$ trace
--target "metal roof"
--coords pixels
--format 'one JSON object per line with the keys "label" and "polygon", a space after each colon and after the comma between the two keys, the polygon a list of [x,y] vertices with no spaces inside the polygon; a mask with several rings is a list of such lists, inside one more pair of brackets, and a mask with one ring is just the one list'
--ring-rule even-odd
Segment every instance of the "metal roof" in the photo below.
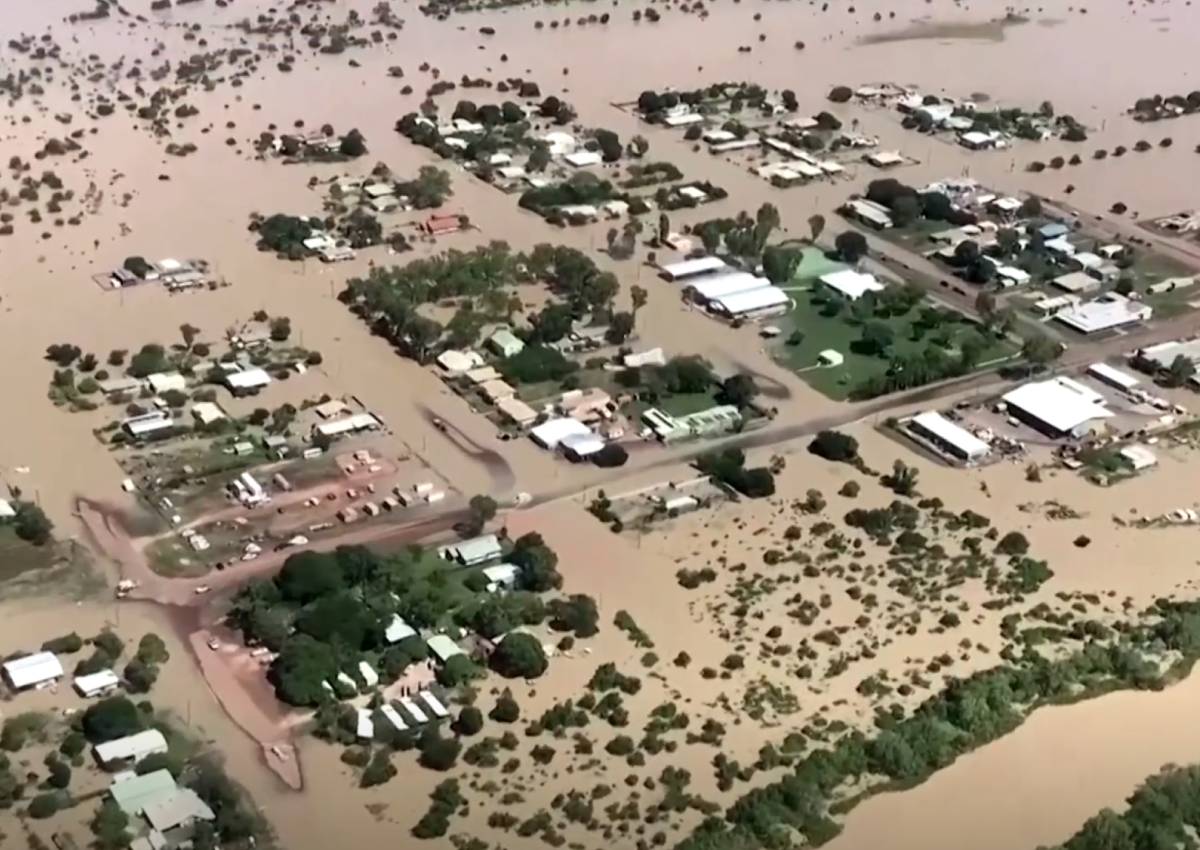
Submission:
{"label": "metal roof", "polygon": [[38,652],[3,663],[5,676],[14,688],[20,689],[56,679],[65,675],[61,663],[52,652]]}

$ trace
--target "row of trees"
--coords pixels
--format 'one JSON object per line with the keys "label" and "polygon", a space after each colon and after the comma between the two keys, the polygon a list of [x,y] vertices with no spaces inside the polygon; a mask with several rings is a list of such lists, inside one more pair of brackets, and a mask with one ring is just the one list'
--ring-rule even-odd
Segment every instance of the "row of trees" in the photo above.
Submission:
{"label": "row of trees", "polygon": [[[1067,636],[1081,643],[1078,651],[1048,659],[1033,651],[1010,658],[1010,663],[952,682],[905,718],[886,713],[877,716],[875,734],[847,733],[831,747],[812,751],[781,780],[749,792],[728,809],[725,820],[709,819],[678,846],[684,850],[731,850],[744,847],[773,846],[797,833],[813,847],[831,839],[840,830],[830,805],[850,783],[858,783],[855,803],[874,792],[892,783],[915,784],[963,755],[1011,731],[1040,706],[1109,692],[1114,688],[1154,689],[1186,672],[1200,655],[1200,602],[1160,601],[1148,612],[1145,620],[1113,630],[1098,624]],[[1073,850],[1088,848],[1170,846],[1187,840],[1188,828],[1176,812],[1191,811],[1169,801],[1166,790],[1192,793],[1193,774],[1170,784],[1152,783],[1143,798],[1136,797],[1123,827],[1112,814],[1102,815],[1064,846]],[[1159,674],[1159,658],[1178,658],[1166,675]],[[1124,836],[1154,836],[1146,843],[1117,840]]]}

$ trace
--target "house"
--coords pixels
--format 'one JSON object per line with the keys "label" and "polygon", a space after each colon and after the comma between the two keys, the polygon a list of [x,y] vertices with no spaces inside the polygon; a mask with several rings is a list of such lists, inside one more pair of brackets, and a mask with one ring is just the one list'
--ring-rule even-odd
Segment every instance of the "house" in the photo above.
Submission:
{"label": "house", "polygon": [[452,658],[457,656],[466,655],[463,651],[452,639],[445,635],[441,634],[433,636],[427,640],[427,645],[430,652],[440,663],[444,665]]}
{"label": "house", "polygon": [[176,423],[169,413],[165,411],[154,411],[126,419],[121,423],[122,430],[131,437],[135,439],[148,438],[171,431],[176,427]]}
{"label": "house", "polygon": [[1038,228],[1036,232],[1041,236],[1043,240],[1049,241],[1065,236],[1070,232],[1070,228],[1066,224],[1059,222],[1050,222]]}
{"label": "house", "polygon": [[500,373],[492,366],[484,366],[467,372],[466,371],[465,376],[468,382],[475,386],[480,386],[494,380],[499,380],[501,377]]}
{"label": "house", "polygon": [[374,414],[367,412],[358,413],[314,425],[312,430],[314,435],[320,435],[327,438],[335,438],[343,435],[378,429],[382,427],[382,423]]}
{"label": "house", "polygon": [[1098,362],[1090,365],[1086,370],[1088,375],[1106,384],[1122,391],[1129,392],[1140,383],[1139,379],[1123,371],[1102,362]]}
{"label": "house", "polygon": [[498,560],[503,554],[503,549],[496,534],[486,534],[474,538],[441,547],[439,551],[442,558],[456,562],[464,566],[474,566],[491,561]]}
{"label": "house", "polygon": [[670,114],[663,119],[663,123],[667,126],[673,128],[681,127],[703,122],[703,116],[697,113],[687,112],[678,112],[680,113]]}
{"label": "house", "polygon": [[724,270],[728,267],[725,262],[716,256],[706,256],[688,260],[660,265],[659,270],[662,277],[669,281],[679,281]]}
{"label": "house", "polygon": [[[396,701],[405,711],[415,724],[425,724],[431,719],[424,712],[411,698],[405,696]],[[448,645],[457,649],[452,640]],[[461,654],[461,651],[452,654],[448,657],[453,657],[453,654]],[[445,638],[444,634],[435,637]]]}
{"label": "house", "polygon": [[784,291],[774,286],[763,286],[757,288],[720,297],[710,301],[708,306],[711,311],[732,319],[751,319],[786,313],[792,302]]}
{"label": "house", "polygon": [[1098,290],[1101,285],[1100,281],[1083,271],[1075,271],[1060,276],[1053,279],[1052,284],[1057,288],[1072,294],[1085,294]]}
{"label": "house", "polygon": [[270,384],[272,379],[266,371],[260,368],[251,368],[229,373],[224,376],[224,383],[234,396],[240,396],[252,394]]}
{"label": "house", "polygon": [[17,511],[7,499],[0,498],[0,520],[6,520],[15,518],[17,514]]}
{"label": "house", "polygon": [[1005,288],[1022,285],[1029,282],[1031,275],[1027,272],[1017,267],[1006,265],[996,265],[995,270],[996,280]]}
{"label": "house", "polygon": [[552,131],[543,135],[540,140],[547,146],[548,152],[552,157],[561,157],[574,152],[578,144],[575,138],[571,133],[563,131]]}
{"label": "house", "polygon": [[1118,455],[1135,471],[1140,471],[1155,466],[1157,462],[1157,458],[1151,450],[1144,445],[1135,444],[1126,446],[1119,450]]}
{"label": "house", "polygon": [[373,688],[379,683],[380,679],[378,673],[365,661],[360,661],[358,665],[358,670],[359,674],[367,688]]}
{"label": "house", "polygon": [[824,287],[851,301],[856,301],[869,292],[882,292],[886,287],[869,273],[863,273],[850,269],[845,269],[820,276],[817,281]]}
{"label": "house", "polygon": [[484,343],[498,356],[506,358],[514,356],[522,351],[525,346],[524,342],[520,339],[507,328],[500,328],[491,334]]}
{"label": "house", "polygon": [[440,353],[435,361],[448,375],[458,375],[483,366],[484,362],[482,357],[476,352],[472,350],[461,351],[453,349],[449,349]]}
{"label": "house", "polygon": [[626,368],[638,368],[643,366],[652,365],[660,366],[665,364],[666,360],[662,347],[656,347],[643,352],[636,352],[625,355],[622,359],[622,365]]}
{"label": "house", "polygon": [[523,401],[515,397],[503,398],[496,402],[496,408],[506,420],[520,427],[524,427],[533,423],[538,417],[539,413]]}
{"label": "house", "polygon": [[496,592],[500,590],[510,590],[515,589],[521,574],[521,568],[513,564],[506,563],[483,568],[481,572],[488,583],[487,588],[488,592]]}
{"label": "house", "polygon": [[894,223],[887,208],[872,201],[855,199],[850,201],[842,208],[842,212],[848,217],[856,220],[876,230],[890,229]]}
{"label": "house", "polygon": [[899,166],[905,163],[905,158],[897,151],[872,151],[864,155],[864,160],[871,165],[881,169],[887,169]]}
{"label": "house", "polygon": [[1041,299],[1032,305],[1032,310],[1037,314],[1044,317],[1052,316],[1064,310],[1070,309],[1080,304],[1080,299],[1073,295],[1063,295],[1061,296],[1049,297]]}
{"label": "house", "polygon": [[844,362],[844,355],[836,350],[832,349],[825,349],[818,353],[818,361],[822,366],[829,367],[834,367],[841,366]]}
{"label": "house", "polygon": [[177,372],[170,373],[157,373],[149,375],[145,380],[156,396],[168,391],[186,391],[187,385],[185,377]]}
{"label": "house", "polygon": [[227,415],[219,405],[213,402],[198,402],[192,406],[191,412],[193,417],[198,424],[202,426],[209,426],[227,418]]}
{"label": "house", "polygon": [[79,695],[85,698],[90,698],[101,695],[115,689],[119,686],[120,680],[111,669],[105,669],[92,674],[74,676],[73,686]]}
{"label": "house", "polygon": [[709,275],[696,279],[685,287],[685,293],[698,303],[707,304],[717,299],[772,285],[767,278],[740,271],[731,271],[726,273]]}
{"label": "house", "polygon": [[211,821],[215,819],[215,814],[193,789],[184,787],[175,789],[170,795],[149,801],[143,805],[142,814],[152,830],[164,835],[173,830],[182,830],[194,824],[196,820]]}
{"label": "house", "polygon": [[692,201],[698,204],[705,203],[709,198],[708,194],[702,189],[694,185],[685,185],[676,190],[679,195]]}
{"label": "house", "polygon": [[1195,365],[1200,365],[1200,339],[1185,341],[1170,341],[1154,345],[1138,350],[1132,359],[1132,365],[1141,370],[1153,374],[1170,369],[1176,358],[1181,357],[1191,361]]}
{"label": "house", "polygon": [[939,449],[966,463],[975,463],[987,456],[990,451],[990,446],[970,432],[935,411],[917,414],[908,422],[908,429],[917,436],[929,442]]}
{"label": "house", "polygon": [[553,451],[557,449],[562,440],[569,436],[576,435],[587,435],[592,433],[589,427],[576,419],[569,417],[553,418],[531,429],[530,435],[534,442],[543,448]]}
{"label": "house", "polygon": [[605,439],[594,433],[576,434],[569,435],[560,441],[559,447],[570,460],[577,462],[584,460],[602,451],[606,444]]}
{"label": "house", "polygon": [[391,621],[385,630],[384,636],[387,643],[392,644],[397,643],[409,637],[417,636],[417,631],[408,624],[403,618],[398,615],[394,614]]}
{"label": "house", "polygon": [[103,380],[98,382],[101,392],[106,395],[112,395],[120,393],[126,393],[131,394],[139,391],[143,385],[142,380],[129,377],[120,377]]}
{"label": "house", "polygon": [[1065,376],[1025,384],[1002,396],[1009,413],[1044,434],[1053,438],[1078,437],[1090,432],[1100,420],[1112,417],[1113,413],[1105,405],[1104,397],[1086,386]]}
{"label": "house", "polygon": [[575,168],[585,168],[599,165],[603,162],[603,158],[600,153],[595,151],[582,150],[569,153],[563,156],[563,161]]}
{"label": "house", "polygon": [[163,768],[145,774],[119,779],[110,786],[108,794],[128,817],[137,817],[142,815],[147,805],[152,805],[171,798],[179,789],[169,769]]}
{"label": "house", "polygon": [[374,736],[374,724],[372,718],[372,713],[368,708],[358,707],[356,710],[356,736],[359,741],[370,741]]}
{"label": "house", "polygon": [[64,672],[60,661],[53,653],[42,651],[7,661],[3,665],[4,678],[11,688],[18,691],[34,687],[40,687],[55,681],[63,676]]}
{"label": "house", "polygon": [[329,419],[337,416],[345,412],[349,409],[347,404],[342,399],[332,399],[315,406],[312,410],[322,419]]}
{"label": "house", "polygon": [[585,423],[590,423],[611,418],[617,407],[610,396],[604,389],[593,388],[569,390],[561,395],[557,406],[560,413]]}
{"label": "house", "polygon": [[418,693],[418,697],[435,716],[443,719],[449,717],[450,713],[443,703],[430,690],[423,690]]}
{"label": "house", "polygon": [[963,133],[958,137],[959,144],[971,150],[987,150],[1002,146],[1002,138],[998,132],[991,132],[969,131]]}
{"label": "house", "polygon": [[642,422],[647,426],[657,439],[665,443],[670,443],[682,439],[705,436],[734,430],[742,423],[741,412],[734,406],[720,405],[687,416],[675,417],[656,408],[647,409],[642,415]]}
{"label": "house", "polygon": [[432,215],[420,225],[425,234],[436,236],[445,235],[464,229],[467,225],[467,220],[465,216],[454,214],[445,214],[441,215]]}
{"label": "house", "polygon": [[133,765],[149,755],[168,752],[167,740],[158,729],[149,729],[135,734],[97,744],[94,749],[96,757],[102,766],[110,770]]}
{"label": "house", "polygon": [[1023,206],[1023,202],[1018,198],[1010,196],[993,198],[987,205],[988,210],[1001,215],[1010,216],[1017,214]]}
{"label": "house", "polygon": [[1059,312],[1054,319],[1084,334],[1089,334],[1147,321],[1151,318],[1153,310],[1151,306],[1141,302],[1132,300],[1114,292],[1110,292],[1093,301]]}
{"label": "house", "polygon": [[514,398],[516,394],[516,390],[505,381],[501,379],[496,379],[480,385],[479,389],[481,393],[488,402],[494,404],[504,399]]}
{"label": "house", "polygon": [[1067,237],[1063,236],[1043,242],[1043,248],[1048,252],[1056,255],[1061,259],[1065,259],[1071,257],[1077,250]]}

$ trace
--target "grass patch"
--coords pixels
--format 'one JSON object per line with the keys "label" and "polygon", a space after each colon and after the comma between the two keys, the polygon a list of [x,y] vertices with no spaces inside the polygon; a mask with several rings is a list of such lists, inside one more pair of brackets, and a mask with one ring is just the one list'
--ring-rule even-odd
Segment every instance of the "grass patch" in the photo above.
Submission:
{"label": "grass patch", "polygon": [[[824,315],[822,306],[814,303],[812,291],[797,291],[792,293],[794,305],[791,311],[774,322],[783,332],[771,346],[773,358],[784,367],[797,372],[804,381],[823,394],[835,400],[845,400],[856,387],[872,376],[884,374],[889,366],[889,358],[857,353],[851,347],[862,335],[861,325],[849,315],[847,307],[835,316]],[[895,334],[893,354],[910,354],[919,352],[945,334],[947,351],[956,351],[958,341],[966,334],[974,332],[976,325],[964,317],[948,320],[940,329],[917,336],[914,329],[920,310],[920,306],[903,315],[871,320],[888,325]],[[1016,354],[1016,346],[1007,340],[990,339],[991,343],[979,360],[984,363]],[[844,362],[836,367],[818,366],[818,354],[825,349],[835,350],[844,357]],[[795,331],[803,336],[799,344],[789,345],[788,340]]]}
{"label": "grass patch", "polygon": [[0,525],[0,582],[5,582],[34,571],[47,569],[59,560],[59,549],[52,541],[42,546],[36,546],[18,537],[13,525]]}

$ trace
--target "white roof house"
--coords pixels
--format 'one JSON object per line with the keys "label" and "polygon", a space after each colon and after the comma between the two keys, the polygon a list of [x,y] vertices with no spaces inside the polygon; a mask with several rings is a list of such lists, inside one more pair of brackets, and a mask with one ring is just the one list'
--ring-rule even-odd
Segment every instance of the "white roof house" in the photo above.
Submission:
{"label": "white roof house", "polygon": [[52,652],[38,652],[26,656],[8,661],[3,664],[4,676],[12,688],[19,690],[56,680],[64,675],[64,670],[58,658]]}
{"label": "white roof house", "polygon": [[136,763],[149,755],[168,752],[167,741],[161,732],[156,729],[150,729],[128,736],[96,745],[95,754],[100,763],[107,767],[128,762]]}
{"label": "white roof house", "polygon": [[1145,446],[1140,444],[1131,444],[1120,449],[1119,454],[1136,472],[1157,465],[1157,459],[1153,452]]}
{"label": "white roof house", "polygon": [[1054,286],[1064,291],[1075,294],[1092,292],[1100,288],[1101,281],[1083,271],[1075,271],[1056,277],[1052,282]]}
{"label": "white roof house", "polygon": [[464,373],[483,366],[484,362],[482,357],[476,352],[472,350],[461,351],[453,349],[449,349],[437,355],[436,362],[443,370],[452,375]]}
{"label": "white roof house", "polygon": [[374,724],[372,718],[372,712],[366,708],[360,707],[356,709],[357,716],[356,731],[357,738],[361,740],[369,740],[374,737]]}
{"label": "white roof house", "polygon": [[492,591],[500,589],[510,589],[516,586],[517,581],[521,573],[521,569],[516,564],[504,563],[483,568],[481,572],[488,582],[488,589]]}
{"label": "white roof house", "polygon": [[153,831],[163,833],[176,828],[190,825],[197,820],[211,821],[215,819],[215,814],[193,789],[184,787],[178,788],[165,798],[153,800],[145,804],[142,813]]}
{"label": "white roof house", "polygon": [[155,410],[145,414],[128,418],[122,422],[122,428],[131,436],[137,438],[151,435],[156,433],[174,428],[176,423],[168,412]]}
{"label": "white roof house", "polygon": [[856,199],[848,202],[844,208],[846,213],[866,224],[877,229],[887,229],[892,227],[894,223],[889,210],[881,205],[868,200]]}
{"label": "white roof house", "polygon": [[406,622],[403,618],[398,615],[393,615],[393,618],[385,630],[385,639],[389,644],[396,643],[409,637],[415,636],[418,632]]}
{"label": "white roof house", "polygon": [[486,534],[477,537],[441,547],[440,554],[444,559],[456,561],[466,566],[471,566],[500,558],[503,554],[503,549],[496,534]]}
{"label": "white roof house", "polygon": [[588,426],[573,418],[563,417],[549,420],[531,429],[530,436],[537,444],[552,451],[557,449],[560,443],[566,438],[573,435],[588,435],[592,433]]}
{"label": "white roof house", "polygon": [[602,156],[599,152],[582,150],[563,155],[563,160],[572,167],[579,168],[589,167],[601,164],[603,160]]}
{"label": "white roof house", "polygon": [[378,673],[365,661],[359,661],[358,670],[364,682],[368,688],[374,688],[380,681]]}
{"label": "white roof house", "polygon": [[366,412],[358,413],[314,425],[313,432],[328,437],[335,437],[343,434],[375,429],[381,426],[380,420],[373,414]]}
{"label": "white roof house", "polygon": [[93,697],[115,688],[119,685],[119,679],[111,669],[99,671],[93,674],[74,676],[73,686],[79,694],[86,698]]}
{"label": "white roof house", "polygon": [[574,434],[564,437],[560,442],[560,446],[569,457],[576,459],[583,459],[591,456],[601,451],[606,445],[605,440],[595,433],[590,432],[586,434]]}
{"label": "white roof house", "polygon": [[1036,428],[1053,436],[1060,436],[1078,433],[1081,428],[1098,419],[1108,418],[1114,415],[1106,406],[1102,395],[1072,379],[1059,377],[1053,379],[1025,384],[1004,395],[1003,400],[1010,411],[1020,416]]}
{"label": "white roof house", "polygon": [[217,403],[204,401],[195,403],[191,411],[194,419],[201,425],[209,425],[227,418],[223,409]]}
{"label": "white roof house", "polygon": [[465,654],[452,639],[445,635],[435,635],[428,639],[427,644],[430,652],[443,664],[453,657]]}
{"label": "white roof house", "polygon": [[445,718],[449,716],[449,711],[439,699],[431,691],[423,690],[418,693],[418,696],[436,717]]}
{"label": "white roof house", "polygon": [[863,273],[850,269],[845,269],[825,274],[818,278],[819,282],[826,287],[833,290],[849,300],[857,300],[867,293],[884,291],[885,286],[869,273]]}
{"label": "white roof house", "polygon": [[496,403],[497,409],[505,419],[519,426],[525,426],[534,422],[539,415],[537,411],[525,402],[515,397],[499,399]]}
{"label": "white roof house", "polygon": [[920,436],[925,437],[962,460],[970,462],[976,461],[987,455],[990,450],[990,446],[970,432],[935,411],[929,411],[914,416],[910,422],[910,428]]}
{"label": "white roof house", "polygon": [[266,371],[260,368],[252,368],[227,374],[224,378],[225,384],[232,391],[237,392],[262,388],[270,384],[272,379]]}
{"label": "white roof house", "polygon": [[186,388],[186,379],[179,372],[173,372],[169,373],[157,373],[149,375],[146,380],[150,387],[157,395],[167,391],[184,391]]}
{"label": "white roof house", "polygon": [[830,367],[841,366],[844,362],[844,355],[840,352],[834,349],[825,349],[818,353],[818,361],[823,365]]}
{"label": "white roof house", "polygon": [[17,511],[7,499],[0,498],[0,519],[10,519],[16,517]]}
{"label": "white roof house", "polygon": [[730,272],[723,274],[716,274],[703,277],[687,284],[687,290],[698,300],[705,303],[739,293],[771,285],[768,279],[745,272]]}
{"label": "white roof house", "polygon": [[995,270],[996,276],[1003,286],[1015,286],[1025,284],[1031,279],[1031,275],[1027,272],[1019,268],[1008,265],[996,265]]}
{"label": "white roof house", "polygon": [[428,722],[430,718],[420,707],[418,704],[409,697],[404,696],[396,700],[414,722],[419,724],[423,724]]}
{"label": "white roof house", "polygon": [[671,281],[676,281],[700,275],[704,275],[727,268],[726,262],[712,255],[673,263],[664,264],[659,266],[662,276]]}
{"label": "white roof house", "polygon": [[791,301],[784,291],[774,286],[763,286],[758,288],[739,292],[714,299],[709,304],[710,309],[732,318],[772,314],[785,312]]}
{"label": "white roof house", "polygon": [[380,705],[380,712],[396,730],[402,732],[407,730],[408,726],[394,707],[387,703]]}
{"label": "white roof house", "polygon": [[1091,365],[1086,369],[1089,375],[1109,385],[1125,391],[1131,390],[1139,384],[1140,380],[1134,376],[1100,361]]}
{"label": "white roof house", "polygon": [[1059,312],[1055,316],[1056,320],[1082,333],[1089,334],[1150,320],[1153,312],[1152,307],[1144,303],[1131,300],[1116,293],[1109,293],[1093,301]]}
{"label": "white roof house", "polygon": [[525,348],[525,343],[507,328],[499,328],[487,338],[486,343],[498,356],[510,357],[519,353]]}

